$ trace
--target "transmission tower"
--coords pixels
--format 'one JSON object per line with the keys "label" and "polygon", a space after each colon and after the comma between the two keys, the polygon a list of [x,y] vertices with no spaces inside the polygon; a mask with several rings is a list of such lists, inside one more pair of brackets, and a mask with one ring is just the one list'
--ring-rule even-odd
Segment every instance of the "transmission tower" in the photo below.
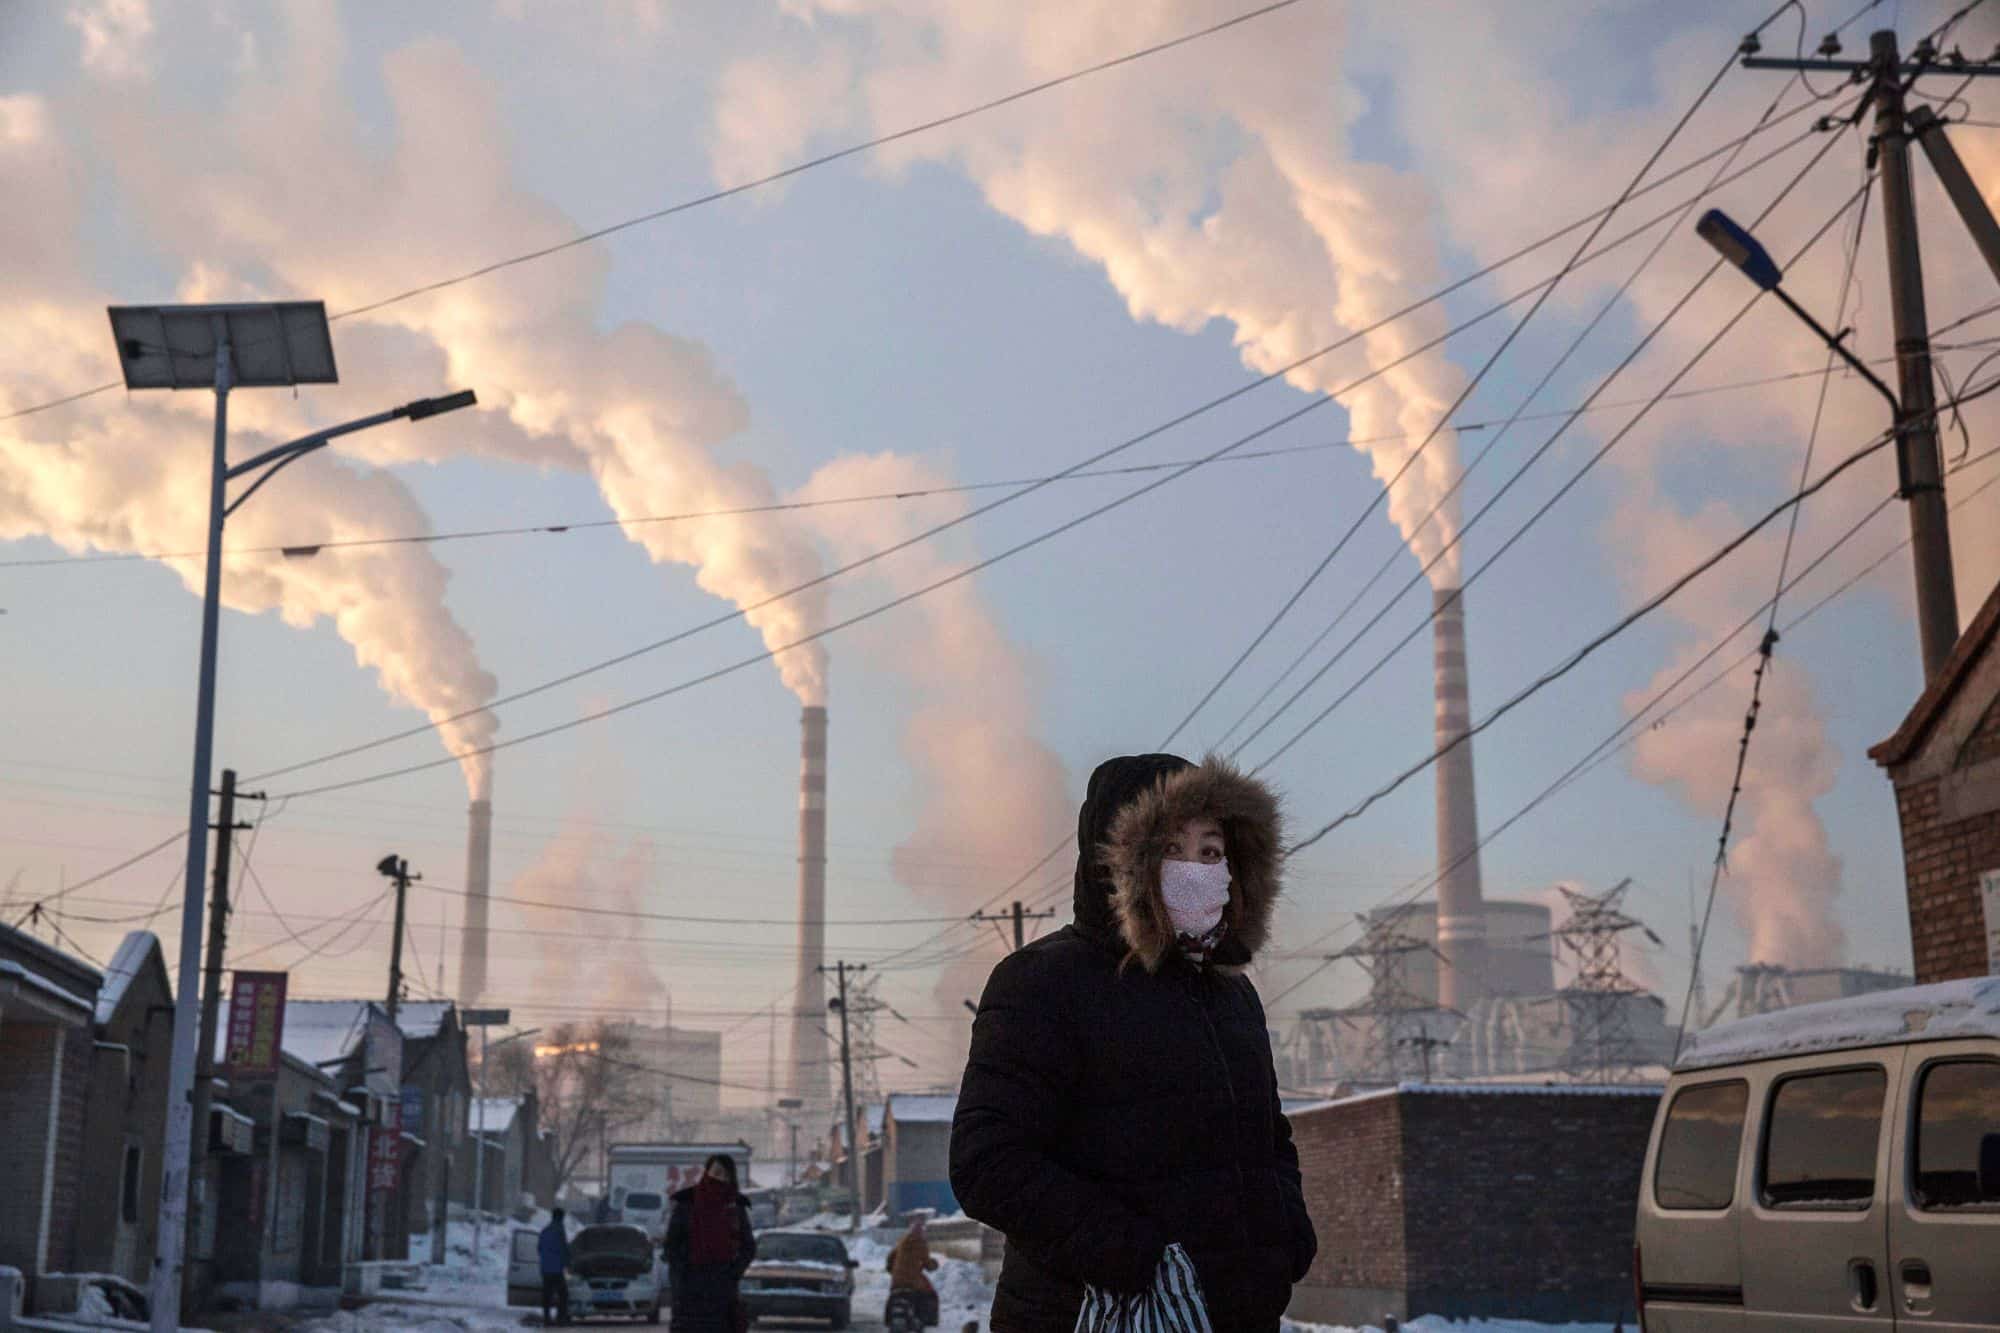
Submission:
{"label": "transmission tower", "polygon": [[876,996],[877,976],[863,973],[849,983],[849,1021],[853,1060],[854,1093],[858,1103],[871,1106],[881,1100],[879,1062],[881,1055],[875,1041],[875,1015],[888,1006]]}
{"label": "transmission tower", "polygon": [[1636,1078],[1636,1045],[1631,1026],[1631,1004],[1644,991],[1622,972],[1621,937],[1635,929],[1657,944],[1662,941],[1649,927],[1623,910],[1622,899],[1631,886],[1629,877],[1604,893],[1592,894],[1558,885],[1568,904],[1569,914],[1563,925],[1552,933],[1560,949],[1575,957],[1577,974],[1562,994],[1572,1021],[1573,1038],[1566,1063],[1567,1072],[1578,1081],[1596,1083],[1626,1082]]}
{"label": "transmission tower", "polygon": [[1361,1032],[1365,1053],[1359,1067],[1344,1072],[1355,1079],[1374,1082],[1397,1082],[1404,1064],[1430,1066],[1430,1053],[1438,1044],[1437,1031],[1442,1017],[1451,1013],[1412,991],[1408,983],[1410,957],[1419,953],[1438,954],[1433,945],[1403,929],[1403,912],[1361,918],[1364,932],[1360,941],[1327,958],[1327,962],[1354,961],[1370,979],[1366,1002],[1339,1010],[1309,1011],[1301,1017],[1319,1015]]}

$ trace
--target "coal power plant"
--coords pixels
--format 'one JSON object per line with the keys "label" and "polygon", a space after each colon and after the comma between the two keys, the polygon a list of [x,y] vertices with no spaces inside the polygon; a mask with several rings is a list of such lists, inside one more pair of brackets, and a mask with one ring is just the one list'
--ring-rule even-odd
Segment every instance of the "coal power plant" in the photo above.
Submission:
{"label": "coal power plant", "polygon": [[825,963],[826,790],[828,715],[823,705],[803,708],[799,820],[799,875],[797,960],[794,1003],[789,1046],[789,1092],[810,1110],[822,1110],[831,1105],[827,1038],[823,1035],[827,1021]]}
{"label": "coal power plant", "polygon": [[470,1005],[479,1003],[487,984],[488,944],[492,819],[491,799],[481,798],[472,800],[468,813],[468,834],[463,927],[457,997],[461,1003]]}

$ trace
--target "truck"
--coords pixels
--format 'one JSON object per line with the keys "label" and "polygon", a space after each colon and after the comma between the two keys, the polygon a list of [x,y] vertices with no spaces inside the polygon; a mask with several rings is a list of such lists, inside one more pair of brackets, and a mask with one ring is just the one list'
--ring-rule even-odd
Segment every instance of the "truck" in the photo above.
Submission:
{"label": "truck", "polygon": [[727,1156],[735,1162],[740,1189],[750,1190],[751,1147],[741,1141],[732,1143],[626,1143],[608,1147],[610,1219],[642,1228],[655,1240],[663,1239],[673,1194],[698,1182],[706,1161],[713,1156]]}

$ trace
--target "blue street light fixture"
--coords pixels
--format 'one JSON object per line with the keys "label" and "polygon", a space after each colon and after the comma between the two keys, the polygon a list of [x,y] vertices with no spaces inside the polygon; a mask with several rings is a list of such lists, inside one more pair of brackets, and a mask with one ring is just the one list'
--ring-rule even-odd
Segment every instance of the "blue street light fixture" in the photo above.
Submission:
{"label": "blue street light fixture", "polygon": [[1741,271],[1763,290],[1770,291],[1777,289],[1782,279],[1781,269],[1764,248],[1752,235],[1720,210],[1710,209],[1697,222],[1696,232],[1733,265]]}
{"label": "blue street light fixture", "polygon": [[[1763,291],[1771,293],[1805,324],[1837,355],[1886,398],[1894,419],[1900,423],[1903,413],[1899,399],[1880,377],[1845,346],[1851,328],[1831,333],[1782,288],[1782,270],[1757,238],[1718,209],[1705,211],[1695,227],[1698,235]],[[1907,494],[1908,483],[1905,471],[1902,487]],[[1903,452],[1898,450],[1899,467],[1903,467]]]}
{"label": "blue street light fixture", "polygon": [[[212,389],[215,402],[195,736],[180,951],[167,1090],[167,1119],[151,1293],[151,1326],[155,1333],[173,1333],[179,1323],[194,1126],[193,1092],[199,1043],[202,939],[221,573],[221,543],[225,519],[280,470],[341,436],[399,419],[419,420],[475,403],[471,390],[423,400],[319,431],[230,466],[226,454],[228,396],[232,389],[338,382],[324,305],[316,301],[239,304],[112,307],[108,311],[127,389]],[[260,474],[233,502],[227,496],[228,482],[251,472]]]}

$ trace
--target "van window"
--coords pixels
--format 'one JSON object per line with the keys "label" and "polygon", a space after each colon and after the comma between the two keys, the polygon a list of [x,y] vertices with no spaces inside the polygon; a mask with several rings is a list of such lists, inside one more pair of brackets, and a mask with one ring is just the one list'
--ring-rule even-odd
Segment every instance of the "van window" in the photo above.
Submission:
{"label": "van window", "polygon": [[664,1202],[661,1194],[649,1192],[633,1192],[626,1195],[623,1206],[627,1210],[638,1212],[657,1212],[663,1208]]}
{"label": "van window", "polygon": [[539,1261],[539,1237],[537,1233],[528,1231],[516,1231],[512,1237],[513,1261],[520,1262]]}
{"label": "van window", "polygon": [[1732,1205],[1748,1094],[1747,1084],[1741,1080],[1687,1087],[1674,1097],[1662,1134],[1655,1172],[1655,1203],[1664,1210],[1722,1209]]}
{"label": "van window", "polygon": [[1794,1076],[1778,1083],[1773,1093],[1764,1149],[1761,1198],[1766,1207],[1808,1210],[1867,1210],[1875,1196],[1875,1171],[1886,1086],[1886,1071],[1876,1067]]}
{"label": "van window", "polygon": [[[1918,1093],[1916,1152],[1915,1203],[1922,1209],[2000,1209],[2000,1191],[1995,1190],[1993,1161],[2000,1156],[2000,1143],[1989,1145],[1987,1140],[2000,1140],[2000,1063],[1985,1061],[1949,1061],[1933,1064],[1924,1071]],[[1986,1161],[1988,1178],[1982,1187],[1982,1160]]]}

